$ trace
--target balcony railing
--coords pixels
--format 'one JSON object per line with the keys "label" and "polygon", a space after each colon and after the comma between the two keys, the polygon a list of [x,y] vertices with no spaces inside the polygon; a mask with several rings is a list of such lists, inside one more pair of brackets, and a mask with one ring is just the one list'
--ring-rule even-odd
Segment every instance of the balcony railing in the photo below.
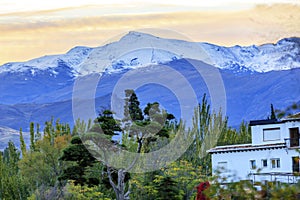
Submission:
{"label": "balcony railing", "polygon": [[251,181],[252,179],[253,183],[257,182],[267,181],[272,182],[277,181],[285,183],[294,184],[299,182],[300,180],[300,174],[298,173],[287,173],[276,172],[272,172],[268,173],[250,173],[249,176]]}
{"label": "balcony railing", "polygon": [[295,147],[300,147],[300,138],[285,138],[284,141],[285,139],[285,143],[288,148]]}

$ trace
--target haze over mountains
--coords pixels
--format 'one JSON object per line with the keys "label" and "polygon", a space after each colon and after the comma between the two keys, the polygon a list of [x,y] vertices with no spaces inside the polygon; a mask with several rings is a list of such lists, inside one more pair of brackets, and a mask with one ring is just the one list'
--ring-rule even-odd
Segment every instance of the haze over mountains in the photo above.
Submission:
{"label": "haze over mountains", "polygon": [[[265,118],[269,115],[271,102],[277,108],[284,108],[295,102],[300,102],[300,38],[286,38],[279,41],[275,44],[266,44],[259,46],[250,46],[244,47],[238,46],[226,47],[205,43],[195,43],[171,39],[165,39],[147,34],[135,32],[130,32],[118,41],[104,46],[94,48],[84,47],[75,47],[65,54],[59,55],[46,56],[25,62],[9,63],[0,66],[0,127],[0,143],[3,144],[13,137],[8,137],[6,130],[10,128],[18,130],[21,126],[26,131],[31,121],[43,124],[53,116],[73,125],[72,106],[72,99],[73,85],[76,79],[88,79],[96,73],[101,77],[96,92],[96,110],[104,107],[109,108],[112,92],[116,83],[129,71],[134,69],[151,70],[160,65],[165,65],[178,72],[185,77],[197,95],[199,101],[206,92],[210,96],[206,83],[195,67],[218,70],[224,83],[227,106],[226,113],[229,118],[229,125],[236,126],[243,120],[260,119]],[[148,102],[159,101],[165,109],[179,117],[180,113],[179,104],[173,92],[164,87],[154,84],[147,84],[136,91],[143,106]],[[167,69],[162,68],[158,79],[167,79],[169,84],[180,88],[176,79],[172,79]],[[139,79],[143,80],[142,74]]]}

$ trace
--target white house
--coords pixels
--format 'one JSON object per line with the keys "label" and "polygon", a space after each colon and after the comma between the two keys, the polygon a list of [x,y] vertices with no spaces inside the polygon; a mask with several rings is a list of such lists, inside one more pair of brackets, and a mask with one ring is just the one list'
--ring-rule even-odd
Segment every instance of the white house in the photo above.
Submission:
{"label": "white house", "polygon": [[300,118],[289,118],[291,119],[275,120],[262,120],[250,121],[252,137],[252,143],[250,144],[218,146],[207,151],[212,155],[212,166],[214,173],[221,168],[221,176],[228,176],[228,181],[245,180],[252,180],[253,182],[260,181],[277,181],[290,183],[294,183],[300,180],[299,171],[300,142],[299,140]]}

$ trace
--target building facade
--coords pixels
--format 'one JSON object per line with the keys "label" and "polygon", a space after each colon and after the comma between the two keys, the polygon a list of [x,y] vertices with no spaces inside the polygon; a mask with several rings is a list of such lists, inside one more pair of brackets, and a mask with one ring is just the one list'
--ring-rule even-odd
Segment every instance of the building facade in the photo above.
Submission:
{"label": "building facade", "polygon": [[300,180],[299,172],[300,173],[299,161],[300,153],[300,139],[299,135],[300,125],[300,118],[290,118],[292,119],[276,120],[262,120],[250,121],[252,140],[251,144],[234,145],[222,146],[218,146],[208,151],[212,156],[212,167],[215,174],[218,170],[221,176],[226,176],[228,182],[243,180],[251,180],[254,182],[273,181],[277,181],[289,183],[295,183]]}

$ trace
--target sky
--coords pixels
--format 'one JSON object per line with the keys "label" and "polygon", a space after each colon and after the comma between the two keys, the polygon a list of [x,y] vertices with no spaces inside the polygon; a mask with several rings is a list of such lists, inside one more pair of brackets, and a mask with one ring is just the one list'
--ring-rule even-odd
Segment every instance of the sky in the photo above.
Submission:
{"label": "sky", "polygon": [[300,36],[300,0],[216,0],[212,1],[202,0],[114,0],[107,1],[97,0],[56,0],[46,1],[24,0],[0,0],[0,63],[24,61],[46,55],[65,53],[74,46],[86,46],[93,47],[100,46],[115,40],[130,31],[136,31],[147,32],[158,36],[170,38],[177,38],[192,41],[212,43],[225,46],[239,45],[243,46],[255,44],[273,43],[284,37]]}

